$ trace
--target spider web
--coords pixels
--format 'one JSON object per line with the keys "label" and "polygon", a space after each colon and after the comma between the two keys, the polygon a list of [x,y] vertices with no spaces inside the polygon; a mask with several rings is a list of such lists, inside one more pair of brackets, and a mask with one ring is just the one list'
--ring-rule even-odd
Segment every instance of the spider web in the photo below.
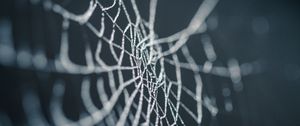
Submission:
{"label": "spider web", "polygon": [[[109,6],[95,0],[91,0],[88,7],[83,14],[76,14],[63,7],[63,6],[54,2],[46,0],[41,2],[45,10],[55,13],[63,18],[61,25],[62,30],[60,43],[59,56],[53,61],[48,60],[42,52],[35,55],[28,61],[27,58],[31,57],[29,53],[24,51],[11,55],[17,55],[17,60],[21,68],[29,68],[25,61],[33,63],[35,69],[42,70],[48,72],[55,72],[73,75],[80,75],[84,76],[81,83],[81,99],[85,110],[76,121],[67,118],[64,113],[62,108],[65,89],[64,81],[56,81],[54,85],[50,102],[50,113],[52,121],[56,125],[115,125],[119,126],[126,125],[185,125],[191,120],[201,125],[203,113],[203,106],[207,109],[213,117],[217,115],[218,109],[214,98],[202,94],[203,86],[202,74],[210,74],[222,77],[230,78],[236,91],[242,90],[243,86],[241,81],[243,76],[250,74],[249,69],[249,64],[240,66],[236,59],[230,59],[227,66],[215,66],[214,63],[218,58],[211,40],[209,36],[203,36],[200,41],[207,59],[202,65],[196,62],[194,58],[191,54],[187,45],[191,36],[205,33],[207,29],[206,20],[218,2],[218,0],[204,0],[201,4],[187,27],[180,31],[164,38],[159,38],[154,28],[158,0],[150,0],[148,20],[142,17],[135,0],[130,0],[130,6],[125,4],[123,0],[114,0]],[[71,44],[69,32],[72,26],[71,23],[76,23],[83,27],[87,27],[92,34],[98,39],[96,46],[92,46],[92,44],[85,42],[84,51],[85,64],[76,63],[71,60],[69,51],[71,48]],[[30,125],[51,125],[43,115],[41,111],[40,99],[33,92],[25,93],[23,101],[24,109]],[[100,105],[95,104],[90,91],[94,82],[100,101]],[[182,71],[187,71],[191,73],[192,77],[188,85]],[[193,102],[195,107],[189,107],[191,102],[187,102],[183,100],[183,95],[188,96]],[[226,105],[226,109],[232,109],[232,105],[229,101]],[[99,20],[95,24],[92,18],[96,15]],[[32,4],[39,5],[40,1],[31,0]],[[95,82],[91,80],[93,74],[98,76]],[[225,89],[225,95],[228,95]],[[182,117],[186,115],[189,117]]]}

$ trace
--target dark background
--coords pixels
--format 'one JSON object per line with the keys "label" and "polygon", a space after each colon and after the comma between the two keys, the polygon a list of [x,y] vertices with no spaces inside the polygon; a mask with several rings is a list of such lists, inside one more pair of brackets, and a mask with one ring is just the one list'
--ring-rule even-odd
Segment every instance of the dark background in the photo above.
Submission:
{"label": "dark background", "polygon": [[[237,58],[240,63],[258,61],[261,65],[262,72],[252,75],[243,78],[244,86],[244,90],[233,94],[234,111],[226,112],[222,107],[222,103],[223,99],[220,94],[220,86],[217,85],[222,79],[218,80],[213,77],[210,83],[217,82],[212,87],[218,102],[217,103],[220,110],[215,121],[204,117],[204,125],[235,126],[299,126],[300,108],[300,97],[299,99],[300,82],[300,9],[299,2],[290,0],[220,0],[211,16],[216,16],[218,20],[218,27],[214,29],[210,29],[206,34],[210,35],[217,52],[218,57],[225,61],[230,58]],[[59,37],[60,33],[52,32],[45,32],[49,29],[61,30],[58,21],[51,18],[55,14],[48,14],[38,7],[29,5],[28,1],[24,0],[2,0],[0,3],[0,19],[8,19],[12,22],[13,32],[13,39],[16,49],[27,45],[33,52],[35,48],[43,48],[51,52],[55,52],[55,48],[46,48],[51,41],[59,41]],[[68,77],[68,75],[54,75],[44,80],[36,79],[40,78],[35,71],[18,69],[14,67],[6,67],[0,65],[0,111],[6,114],[10,118],[14,125],[23,125],[26,120],[23,113],[21,102],[22,90],[33,89],[37,90],[47,98],[50,91],[37,89],[47,89],[47,83],[51,84],[53,79],[63,76],[70,79],[70,83],[76,82],[76,77]],[[165,0],[158,2],[157,23],[155,29],[161,37],[169,35],[186,27],[197,9],[201,2],[196,0]],[[265,32],[260,34],[253,31],[253,23],[257,18],[266,20],[268,27]],[[84,10],[87,4],[81,6],[74,4],[77,8]],[[147,10],[148,4],[138,3],[143,8]],[[199,49],[192,45],[191,51]],[[36,83],[45,83],[45,85],[37,86]],[[50,53],[47,57],[56,57]],[[45,40],[50,41],[45,43],[39,42]],[[74,90],[81,88],[74,86]],[[43,27],[43,30],[35,27]],[[192,38],[193,42],[198,38]],[[48,101],[45,100],[45,107]],[[50,24],[45,27],[44,24]]]}

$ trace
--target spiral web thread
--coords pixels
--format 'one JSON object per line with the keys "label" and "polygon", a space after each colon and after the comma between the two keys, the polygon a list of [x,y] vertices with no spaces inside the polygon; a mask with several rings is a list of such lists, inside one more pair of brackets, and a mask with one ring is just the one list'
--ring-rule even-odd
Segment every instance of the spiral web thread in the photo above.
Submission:
{"label": "spiral web thread", "polygon": [[[88,114],[83,114],[78,121],[73,121],[64,116],[62,108],[62,99],[65,87],[63,82],[59,81],[54,85],[52,98],[50,108],[51,117],[55,125],[94,125],[101,124],[122,126],[130,124],[134,126],[141,124],[146,125],[174,125],[179,124],[186,125],[185,118],[192,118],[196,123],[201,124],[203,105],[214,117],[219,112],[213,99],[207,96],[202,96],[202,91],[203,83],[200,73],[207,74],[211,74],[222,77],[227,77],[231,79],[236,90],[240,90],[242,86],[241,77],[251,73],[239,65],[237,60],[233,59],[228,61],[228,66],[214,66],[213,62],[217,59],[216,53],[209,37],[207,35],[201,42],[207,59],[203,65],[197,64],[191,55],[187,46],[188,41],[190,36],[206,32],[206,20],[208,16],[217,4],[217,0],[204,0],[187,27],[181,31],[167,37],[162,38],[158,38],[154,30],[157,0],[150,0],[149,15],[149,21],[142,18],[139,11],[135,0],[130,1],[135,14],[129,14],[128,9],[123,0],[114,0],[111,6],[104,6],[99,1],[91,0],[89,6],[83,14],[75,14],[65,9],[61,5],[48,1],[42,1],[44,9],[55,13],[59,15],[63,18],[62,27],[60,51],[58,58],[52,62],[41,53],[31,56],[32,62],[36,69],[52,72],[64,73],[73,75],[77,74],[87,76],[82,81],[81,96],[82,102]],[[74,22],[79,24],[83,27],[87,27],[99,40],[95,51],[91,50],[87,42],[85,52],[86,65],[80,65],[71,61],[69,57],[69,38],[68,31],[70,27],[70,22]],[[24,108],[30,125],[50,125],[40,111],[41,107],[37,96],[29,93],[25,95],[23,100]],[[91,74],[100,74],[107,73],[109,82],[105,82],[101,76],[97,80],[97,89],[102,107],[100,108],[94,104],[90,95],[91,82],[88,76]],[[193,72],[195,89],[189,89],[182,81],[182,69]],[[109,49],[113,60],[117,63],[114,65],[108,65],[105,60],[99,55],[102,53],[109,53],[103,51],[104,44],[109,45]],[[100,29],[88,21],[97,9],[101,9],[101,13],[97,15],[101,17],[101,24]],[[182,93],[186,94],[196,102],[197,110],[191,110],[186,104],[182,102]],[[174,67],[176,80],[169,78],[165,67],[166,63]],[[117,23],[120,15],[124,15],[128,23],[124,29]],[[122,32],[122,37],[121,42],[117,42],[115,32]],[[123,106],[118,104],[119,100],[123,95],[126,102]],[[25,51],[15,54],[24,57],[31,54]],[[190,116],[184,118],[180,115],[179,111],[184,111]],[[104,85],[108,85],[112,93],[111,95],[107,94]],[[111,28],[111,36],[105,36],[104,31]],[[113,15],[108,12],[113,8],[117,8],[117,13]],[[183,54],[185,61],[180,61],[178,54],[179,52]],[[132,79],[126,80],[124,79],[124,73],[130,75]],[[105,21],[113,22],[111,26],[106,25]],[[20,67],[26,68],[26,65],[19,63]],[[125,60],[129,61],[129,65],[124,65]],[[132,90],[126,89],[131,86],[135,88]],[[48,67],[49,64],[54,64],[54,67]],[[32,3],[37,3],[38,1],[31,0]],[[164,44],[168,46],[165,48],[161,47]],[[26,60],[23,58],[18,61]],[[117,112],[119,116],[115,116]],[[129,45],[130,48],[125,48]],[[160,93],[164,95],[157,95]]]}

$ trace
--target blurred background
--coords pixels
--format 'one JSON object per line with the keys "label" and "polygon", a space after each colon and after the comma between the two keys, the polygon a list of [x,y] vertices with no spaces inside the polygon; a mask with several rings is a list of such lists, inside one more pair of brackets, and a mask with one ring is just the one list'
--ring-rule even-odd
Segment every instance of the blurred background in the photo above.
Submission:
{"label": "blurred background", "polygon": [[[216,7],[207,20],[208,30],[205,34],[210,36],[220,62],[224,62],[232,58],[236,58],[240,64],[252,62],[259,64],[260,72],[243,77],[244,89],[240,92],[232,92],[230,99],[233,105],[232,111],[227,111],[224,104],[227,99],[222,94],[222,88],[225,86],[232,88],[229,81],[225,79],[208,75],[204,75],[205,86],[204,92],[215,96],[219,112],[216,118],[210,118],[209,113],[204,110],[203,125],[222,126],[300,126],[300,108],[300,33],[300,5],[298,1],[288,0],[220,0]],[[65,78],[68,83],[74,83],[74,85],[67,85],[66,97],[64,107],[65,111],[70,118],[75,120],[78,115],[72,113],[79,105],[79,100],[73,97],[80,97],[79,93],[75,94],[81,89],[78,82],[82,77],[79,75],[69,75],[41,72],[30,69],[22,69],[22,65],[26,67],[27,58],[18,58],[25,63],[16,66],[6,64],[17,64],[9,60],[2,60],[0,66],[0,125],[26,125],[26,119],[22,105],[22,95],[25,90],[33,90],[37,92],[41,101],[43,113],[47,113],[49,105],[49,100],[51,93],[52,84],[58,78]],[[13,47],[17,50],[29,50],[33,52],[45,51],[48,59],[54,59],[59,49],[59,43],[61,35],[61,24],[62,18],[55,14],[45,11],[41,6],[33,5],[27,0],[1,0],[0,5],[0,43],[4,45],[13,41]],[[155,27],[157,34],[161,37],[167,36],[186,27],[198,8],[202,1],[196,0],[163,0],[158,2],[157,14]],[[65,0],[67,1],[56,1],[71,10],[77,13],[83,12],[88,6],[88,2],[84,2]],[[75,37],[85,30],[74,26],[71,40],[78,41],[90,40],[88,34],[84,37]],[[10,55],[15,53],[0,47],[0,58],[10,59]],[[141,10],[142,15],[147,15],[149,4],[139,1],[137,3]],[[83,50],[79,45],[71,45],[75,56],[80,55]],[[203,55],[196,51],[201,48],[192,43],[188,46],[195,55]],[[191,41],[196,41],[200,38],[196,36],[191,38]],[[75,58],[79,63],[83,58]],[[45,118],[49,118],[49,114],[45,114]]]}

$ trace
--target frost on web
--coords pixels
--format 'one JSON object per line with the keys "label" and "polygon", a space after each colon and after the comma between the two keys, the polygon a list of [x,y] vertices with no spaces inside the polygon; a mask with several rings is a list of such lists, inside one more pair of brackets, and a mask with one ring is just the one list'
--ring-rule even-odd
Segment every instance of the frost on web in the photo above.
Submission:
{"label": "frost on web", "polygon": [[[242,77],[251,73],[251,65],[240,65],[236,59],[230,59],[227,65],[223,66],[217,66],[213,63],[217,60],[217,55],[214,49],[211,39],[208,35],[203,35],[201,40],[197,41],[202,44],[201,50],[203,50],[207,60],[200,64],[196,62],[194,58],[191,54],[188,46],[190,37],[194,35],[205,33],[207,28],[206,22],[207,18],[218,2],[217,0],[204,0],[199,7],[189,24],[186,28],[167,37],[161,38],[154,30],[157,4],[160,3],[156,0],[150,0],[149,9],[149,17],[144,19],[140,12],[135,0],[126,1],[120,0],[115,0],[107,3],[95,0],[91,0],[88,7],[83,14],[77,14],[69,10],[60,4],[47,0],[43,1],[31,0],[31,3],[35,6],[41,6],[47,11],[53,13],[62,18],[61,25],[60,42],[58,54],[54,60],[49,60],[42,51],[32,55],[27,50],[15,51],[8,43],[2,43],[0,47],[10,51],[12,57],[15,56],[17,61],[17,66],[24,69],[32,69],[52,73],[59,73],[77,76],[81,76],[81,84],[80,93],[83,109],[79,116],[78,120],[69,119],[65,114],[63,108],[63,103],[66,87],[64,79],[55,80],[53,88],[49,107],[50,119],[46,119],[41,109],[41,102],[36,94],[32,92],[26,92],[22,101],[29,125],[116,125],[120,126],[125,125],[187,125],[192,121],[196,124],[201,124],[203,113],[203,106],[207,109],[213,117],[217,115],[218,109],[214,98],[203,93],[203,85],[202,74],[210,74],[231,79],[233,86],[236,91],[242,90],[243,86],[241,81]],[[79,31],[83,34],[90,33],[85,38],[92,37],[98,40],[96,42],[82,41],[84,51],[79,51],[76,53],[84,55],[84,63],[77,63],[70,58],[76,54],[69,54],[72,47],[72,36],[69,34],[72,28],[72,24],[76,24],[89,30],[87,31]],[[96,90],[98,98],[94,98],[90,95],[94,95],[90,90]],[[228,110],[232,109],[232,105],[229,101],[225,106]],[[226,88],[223,93],[227,95],[231,92]],[[186,77],[183,73],[189,73],[190,78]]]}

